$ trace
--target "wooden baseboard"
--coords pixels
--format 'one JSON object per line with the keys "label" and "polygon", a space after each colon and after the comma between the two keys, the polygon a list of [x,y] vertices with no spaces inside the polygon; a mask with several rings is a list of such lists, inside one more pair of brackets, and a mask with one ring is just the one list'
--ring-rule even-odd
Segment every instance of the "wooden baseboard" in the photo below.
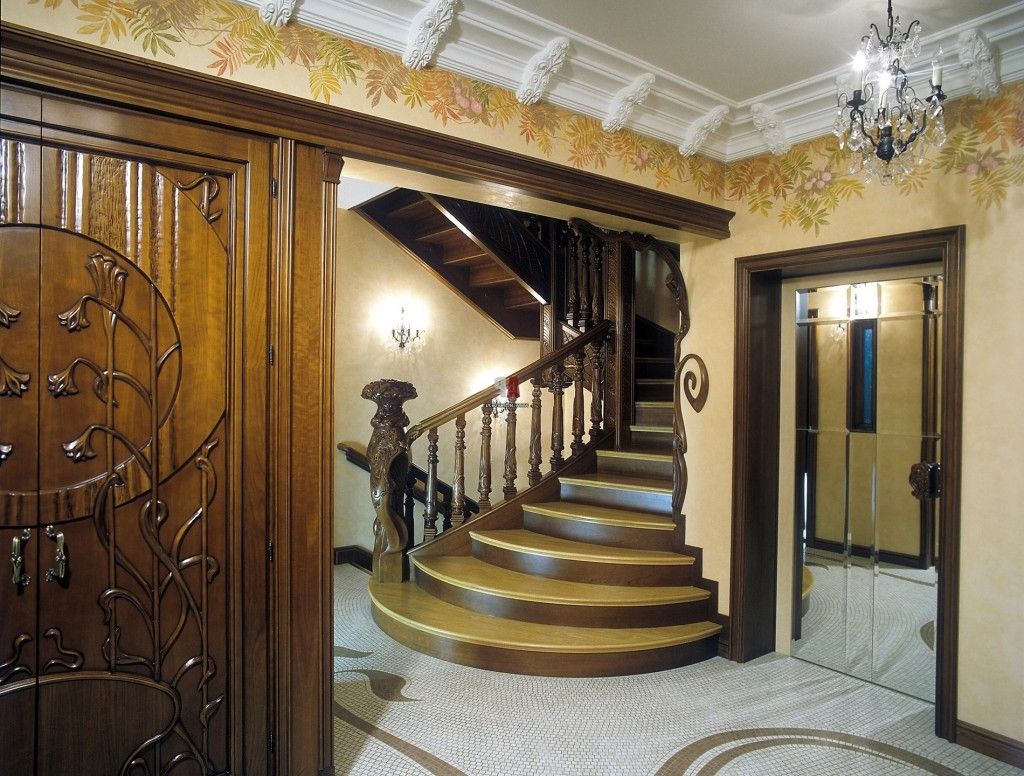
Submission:
{"label": "wooden baseboard", "polygon": [[722,630],[719,636],[718,647],[718,656],[730,659],[730,633],[729,616],[717,613],[711,619],[715,622],[722,625]]}
{"label": "wooden baseboard", "polygon": [[985,729],[958,720],[956,724],[955,742],[960,745],[1019,768],[1024,768],[1024,743]]}
{"label": "wooden baseboard", "polygon": [[356,545],[350,545],[346,546],[333,548],[333,565],[350,564],[369,572],[372,570],[372,552],[366,548]]}

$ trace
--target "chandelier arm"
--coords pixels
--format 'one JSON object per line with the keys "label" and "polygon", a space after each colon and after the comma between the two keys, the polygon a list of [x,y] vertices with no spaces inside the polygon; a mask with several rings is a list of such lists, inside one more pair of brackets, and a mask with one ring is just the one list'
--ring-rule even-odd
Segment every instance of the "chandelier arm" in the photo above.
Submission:
{"label": "chandelier arm", "polygon": [[[869,30],[872,31],[877,39],[880,46],[886,46],[885,42],[881,36],[878,26],[873,23],[869,25]],[[869,34],[862,37],[862,44],[871,37],[870,31]]]}

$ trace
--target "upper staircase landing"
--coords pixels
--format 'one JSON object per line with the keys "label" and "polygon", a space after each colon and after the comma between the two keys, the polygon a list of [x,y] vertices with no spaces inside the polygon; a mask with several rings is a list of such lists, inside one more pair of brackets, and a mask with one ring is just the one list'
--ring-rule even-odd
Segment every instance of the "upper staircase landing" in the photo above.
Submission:
{"label": "upper staircase landing", "polygon": [[424,263],[440,280],[510,336],[517,338],[538,338],[540,331],[540,310],[549,298],[551,248],[540,241],[516,219],[515,214],[505,209],[398,188],[365,204],[358,211],[398,246]]}

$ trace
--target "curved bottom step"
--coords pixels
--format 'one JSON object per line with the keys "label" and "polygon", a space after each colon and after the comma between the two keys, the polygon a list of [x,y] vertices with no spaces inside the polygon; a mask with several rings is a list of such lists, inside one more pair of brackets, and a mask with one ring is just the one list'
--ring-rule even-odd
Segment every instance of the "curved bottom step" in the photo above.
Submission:
{"label": "curved bottom step", "polygon": [[493,670],[545,676],[582,677],[611,676],[650,672],[694,663],[717,655],[717,638],[722,626],[708,621],[678,625],[636,628],[595,628],[549,625],[488,616],[442,601],[412,584],[371,582],[369,586],[374,620],[388,635],[413,649],[452,662]]}

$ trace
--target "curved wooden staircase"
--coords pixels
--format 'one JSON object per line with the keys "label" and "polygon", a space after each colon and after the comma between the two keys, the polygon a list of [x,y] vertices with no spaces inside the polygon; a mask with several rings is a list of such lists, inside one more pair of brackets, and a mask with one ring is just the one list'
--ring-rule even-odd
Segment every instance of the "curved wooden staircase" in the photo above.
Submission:
{"label": "curved wooden staircase", "polygon": [[[413,584],[370,582],[373,616],[382,629],[397,640],[417,650],[449,661],[496,670],[552,676],[600,676],[647,672],[691,663],[716,655],[720,631],[710,584],[701,578],[699,554],[673,551],[671,428],[671,402],[638,403],[632,443],[620,449],[595,449],[561,472],[545,493],[525,492],[513,516],[494,526],[485,518],[464,525],[461,546],[450,552],[425,545],[410,552]],[[647,356],[660,368],[663,352]]]}
{"label": "curved wooden staircase", "polygon": [[[681,506],[685,497],[685,443],[675,358],[688,325],[685,288],[675,255],[663,252],[680,312],[680,333],[638,326],[627,340],[615,318],[626,306],[621,273],[632,272],[631,259],[619,261],[615,250],[649,250],[652,239],[621,232],[611,236],[574,219],[565,272],[567,314],[559,317],[568,341],[510,377],[509,384],[521,386],[526,405],[489,387],[407,429],[402,403],[417,396],[411,383],[383,379],[365,386],[362,396],[378,404],[367,454],[376,519],[373,576],[370,585],[373,617],[382,630],[409,647],[446,660],[489,669],[550,676],[604,676],[646,672],[684,665],[717,655],[722,618],[717,613],[717,584],[702,577],[700,549],[684,545]],[[466,433],[468,415],[479,418],[479,515],[467,521],[465,513]],[[415,529],[411,513],[401,507],[416,498],[416,476],[410,476],[411,447],[421,436],[427,440],[422,543],[409,549]],[[451,455],[451,521],[439,530],[436,494],[441,446]],[[504,430],[502,501],[492,506],[492,425],[499,417]],[[523,407],[529,429],[527,489],[518,490],[517,407]],[[679,364],[696,363],[699,375],[688,375],[686,399],[699,412],[707,395],[707,375],[699,356],[688,355]],[[550,394],[550,434],[542,428],[542,394]],[[550,470],[542,472],[545,445],[550,445]],[[606,290],[614,316],[604,315]],[[611,261],[609,272],[602,276],[602,259]],[[632,379],[635,390],[622,389]]]}
{"label": "curved wooden staircase", "polygon": [[[412,648],[446,660],[489,669],[550,676],[602,676],[647,672],[688,664],[716,655],[721,625],[713,621],[711,591],[701,586],[699,558],[672,551],[670,454],[650,452],[649,445],[642,450],[596,450],[596,472],[559,476],[560,499],[522,505],[522,527],[470,530],[471,554],[412,555],[414,584],[370,582],[374,619],[386,633]],[[636,468],[647,469],[647,475],[637,476]]]}

